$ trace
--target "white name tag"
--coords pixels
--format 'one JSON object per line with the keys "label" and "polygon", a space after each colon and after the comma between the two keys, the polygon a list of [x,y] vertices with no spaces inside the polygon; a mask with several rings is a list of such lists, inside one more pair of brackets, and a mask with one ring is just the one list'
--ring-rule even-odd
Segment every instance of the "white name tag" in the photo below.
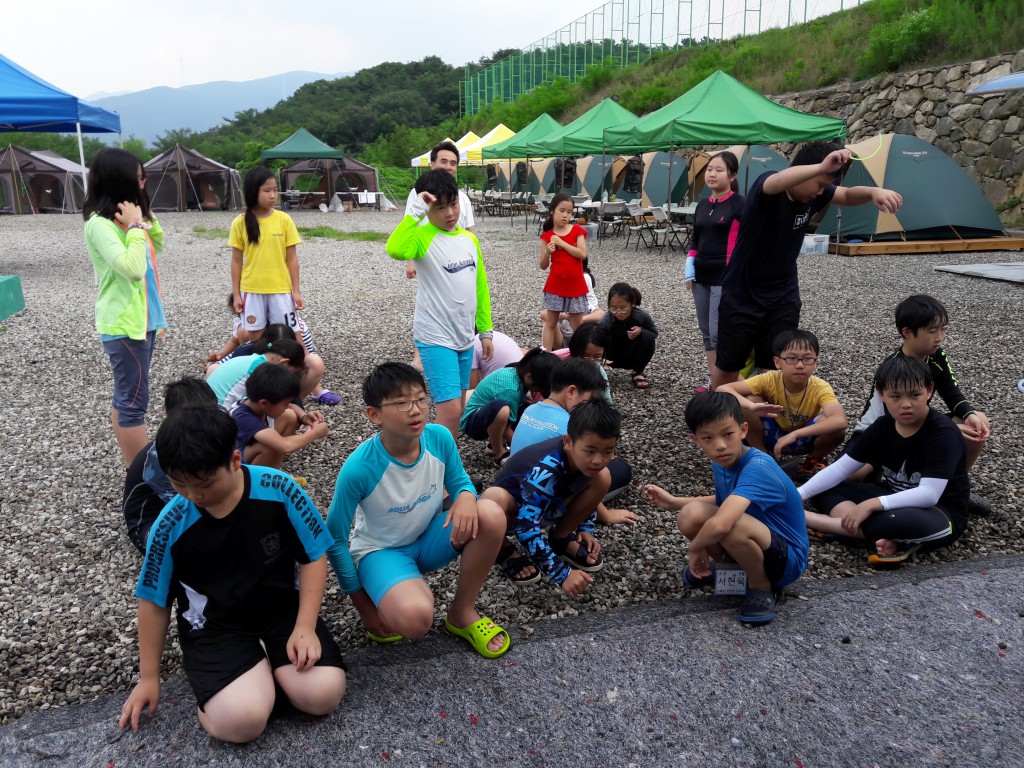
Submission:
{"label": "white name tag", "polygon": [[747,588],[747,573],[735,563],[726,564],[716,564],[715,573],[715,595],[745,595]]}

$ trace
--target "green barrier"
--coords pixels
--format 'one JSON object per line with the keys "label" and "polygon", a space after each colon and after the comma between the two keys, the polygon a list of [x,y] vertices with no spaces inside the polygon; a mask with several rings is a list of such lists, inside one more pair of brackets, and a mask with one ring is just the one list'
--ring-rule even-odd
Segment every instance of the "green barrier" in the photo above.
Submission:
{"label": "green barrier", "polygon": [[0,320],[3,320],[26,308],[19,277],[15,276],[0,276]]}

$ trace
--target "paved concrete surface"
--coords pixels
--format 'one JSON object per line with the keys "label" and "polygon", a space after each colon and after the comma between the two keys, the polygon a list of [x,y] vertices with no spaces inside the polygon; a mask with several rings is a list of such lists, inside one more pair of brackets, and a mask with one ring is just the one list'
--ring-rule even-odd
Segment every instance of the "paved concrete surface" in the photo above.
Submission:
{"label": "paved concrete surface", "polygon": [[942,271],[995,280],[1019,283],[1024,283],[1024,263],[1020,262],[973,264],[959,265],[947,265],[936,267],[936,271]]}
{"label": "paved concrete surface", "polygon": [[460,640],[439,634],[416,644],[354,650],[349,655],[349,692],[339,712],[316,721],[295,714],[278,716],[258,742],[241,748],[217,744],[199,729],[190,691],[180,678],[167,682],[158,715],[136,734],[115,729],[122,696],[24,717],[0,730],[0,765],[9,766],[324,766],[803,766],[1024,766],[1023,652],[1024,648],[1024,556],[1002,556],[835,581],[797,583],[774,624],[754,630],[736,622],[734,599],[704,596],[537,624],[532,633],[513,631],[514,648],[496,663],[474,656]]}

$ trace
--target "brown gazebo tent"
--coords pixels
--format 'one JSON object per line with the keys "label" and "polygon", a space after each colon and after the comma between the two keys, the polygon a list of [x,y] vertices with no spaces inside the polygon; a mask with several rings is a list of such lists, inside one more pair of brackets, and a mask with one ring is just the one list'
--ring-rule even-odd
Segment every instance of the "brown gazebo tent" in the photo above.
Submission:
{"label": "brown gazebo tent", "polygon": [[17,214],[53,212],[64,213],[76,213],[81,211],[85,196],[82,181],[84,169],[80,165],[48,151],[31,151],[12,145],[0,150],[0,212]]}
{"label": "brown gazebo tent", "polygon": [[239,210],[243,202],[240,173],[195,151],[177,144],[144,164],[151,206],[154,211],[192,211]]}

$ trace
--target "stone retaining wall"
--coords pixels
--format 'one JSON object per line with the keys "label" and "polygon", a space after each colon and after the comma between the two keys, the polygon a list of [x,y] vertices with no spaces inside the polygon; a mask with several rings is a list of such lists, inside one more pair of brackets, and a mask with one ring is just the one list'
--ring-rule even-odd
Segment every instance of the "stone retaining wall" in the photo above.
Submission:
{"label": "stone retaining wall", "polygon": [[[805,112],[839,117],[847,122],[850,144],[882,133],[914,134],[950,155],[978,184],[997,210],[1011,199],[1024,200],[1024,143],[1021,138],[1024,125],[1024,90],[988,95],[966,95],[967,90],[991,79],[1024,69],[1024,50],[982,60],[878,76],[873,79],[773,97],[777,102]],[[1019,203],[999,213],[1004,223],[1016,223],[1024,219],[1024,207]]]}

